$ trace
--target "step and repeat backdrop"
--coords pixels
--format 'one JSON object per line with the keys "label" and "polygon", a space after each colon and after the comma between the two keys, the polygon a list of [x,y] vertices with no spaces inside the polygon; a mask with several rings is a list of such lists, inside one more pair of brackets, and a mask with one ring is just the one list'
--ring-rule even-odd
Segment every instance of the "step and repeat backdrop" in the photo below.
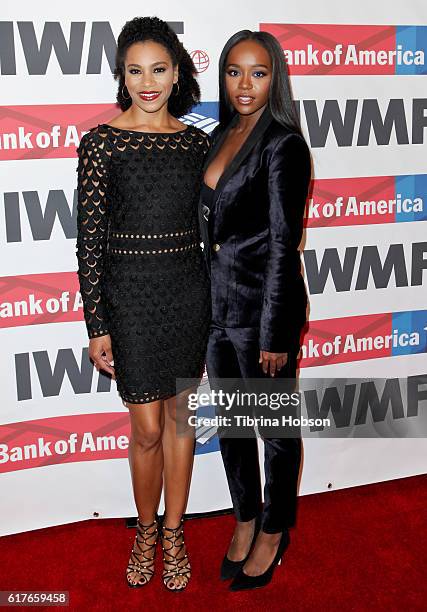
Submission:
{"label": "step and repeat backdrop", "polygon": [[[71,5],[21,0],[2,3],[0,19],[0,150],[1,186],[0,238],[1,286],[0,311],[1,341],[0,440],[1,533],[6,534],[85,519],[136,515],[128,463],[129,418],[113,382],[96,372],[88,358],[88,344],[76,274],[76,148],[82,135],[91,127],[109,120],[120,112],[114,103],[116,87],[112,74],[117,36],[124,22],[136,16],[155,15],[170,22],[192,56],[198,71],[203,101],[181,120],[211,132],[217,124],[217,65],[222,46],[235,31],[245,29],[269,31],[278,38],[287,59],[303,129],[313,154],[314,178],[306,210],[302,263],[310,302],[310,324],[304,336],[300,364],[300,378],[378,377],[406,379],[426,374],[427,319],[427,6],[424,1],[343,3],[337,0],[282,3],[276,0],[213,3],[129,0],[124,6],[75,0]],[[407,414],[382,411],[351,423],[344,432],[336,422],[335,431],[306,438],[300,495],[427,472],[426,442]],[[216,435],[199,431],[188,512],[201,513],[231,507]],[[388,420],[378,437],[367,438],[358,426]],[[393,419],[407,419],[406,436],[394,437]],[[426,411],[425,391],[418,407]]]}

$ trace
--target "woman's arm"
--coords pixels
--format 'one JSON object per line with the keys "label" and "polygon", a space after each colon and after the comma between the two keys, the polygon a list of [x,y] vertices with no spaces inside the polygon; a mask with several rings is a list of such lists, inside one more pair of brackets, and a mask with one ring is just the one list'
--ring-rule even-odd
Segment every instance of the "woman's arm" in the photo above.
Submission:
{"label": "woman's arm", "polygon": [[305,312],[298,312],[302,307],[300,300],[296,300],[296,292],[305,292],[305,288],[297,284],[303,282],[300,273],[300,256],[298,248],[302,236],[304,211],[311,174],[311,163],[309,149],[303,137],[296,133],[291,133],[280,140],[276,145],[271,155],[268,168],[269,218],[270,231],[269,240],[269,255],[266,268],[260,327],[260,350],[278,353],[286,353],[295,343],[295,337],[299,330],[301,320],[305,318]]}
{"label": "woman's arm", "polygon": [[108,334],[108,329],[105,310],[102,300],[101,285],[108,231],[108,209],[107,204],[108,170],[111,152],[107,149],[107,141],[95,130],[84,135],[77,150],[78,154],[78,222],[77,247],[78,274],[84,310],[85,321],[89,338],[97,337]]}
{"label": "woman's arm", "polygon": [[89,356],[94,362],[97,369],[103,369],[114,377],[113,358],[106,314],[102,298],[101,286],[108,235],[109,211],[107,203],[108,175],[111,155],[106,136],[101,136],[96,129],[84,135],[77,150],[78,156],[78,212],[77,223],[78,227],[77,242],[78,275],[86,325],[89,338]]}

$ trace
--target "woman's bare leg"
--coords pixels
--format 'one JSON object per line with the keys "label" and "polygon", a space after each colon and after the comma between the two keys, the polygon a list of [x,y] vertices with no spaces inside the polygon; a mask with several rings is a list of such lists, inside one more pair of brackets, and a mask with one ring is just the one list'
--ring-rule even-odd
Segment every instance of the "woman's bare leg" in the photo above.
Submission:
{"label": "woman's bare leg", "polygon": [[185,511],[187,502],[194,458],[194,445],[195,441],[194,428],[188,424],[188,417],[194,413],[188,409],[188,396],[193,390],[186,390],[177,395],[164,401],[164,426],[162,443],[163,447],[164,467],[165,524],[169,527],[176,527]]}
{"label": "woman's bare leg", "polygon": [[134,496],[139,518],[141,522],[148,524],[154,521],[161,495],[163,466],[162,437],[163,419],[162,400],[143,404],[127,404],[129,411],[131,423],[131,435],[128,454],[132,479]]}
{"label": "woman's bare leg", "polygon": [[[162,442],[163,446],[164,468],[164,489],[165,509],[164,526],[174,528],[179,526],[181,518],[185,511],[187,503],[191,478],[194,456],[195,433],[193,427],[188,424],[188,417],[194,413],[188,409],[188,395],[195,390],[190,389],[164,401],[164,426]],[[179,576],[174,579],[177,588],[188,581],[184,576]],[[168,552],[174,556],[178,552],[173,546]],[[182,541],[179,537],[177,545]],[[182,552],[178,554],[181,558]]]}
{"label": "woman's bare leg", "polygon": [[[160,500],[162,488],[163,459],[162,444],[163,412],[162,400],[143,404],[126,404],[130,414],[131,430],[128,453],[135,502],[140,522],[145,525],[150,525],[155,519]],[[144,578],[135,572],[131,572],[128,577],[131,581],[144,583]],[[134,546],[134,551],[139,552],[148,550],[149,546],[139,545],[139,547]],[[154,540],[150,537],[149,544]],[[151,552],[146,555],[152,557]]]}

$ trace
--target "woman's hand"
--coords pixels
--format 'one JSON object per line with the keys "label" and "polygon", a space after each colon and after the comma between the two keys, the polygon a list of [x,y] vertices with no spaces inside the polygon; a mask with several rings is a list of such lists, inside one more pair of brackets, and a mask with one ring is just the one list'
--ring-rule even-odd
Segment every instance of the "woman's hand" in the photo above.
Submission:
{"label": "woman's hand", "polygon": [[276,353],[260,350],[260,356],[259,361],[262,365],[263,372],[266,374],[270,371],[270,376],[274,377],[277,371],[278,371],[286,364],[288,357],[288,353]]}
{"label": "woman's hand", "polygon": [[106,335],[90,339],[89,344],[89,356],[98,371],[103,370],[111,375],[114,380],[115,378],[115,371],[113,365],[114,364],[112,352],[111,338],[109,334]]}

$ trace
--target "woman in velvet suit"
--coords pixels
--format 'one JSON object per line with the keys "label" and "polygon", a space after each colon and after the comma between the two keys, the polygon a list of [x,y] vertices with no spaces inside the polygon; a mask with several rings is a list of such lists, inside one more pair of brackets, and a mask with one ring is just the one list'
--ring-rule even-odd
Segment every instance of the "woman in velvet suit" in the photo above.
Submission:
{"label": "woman in velvet suit", "polygon": [[[211,279],[212,319],[207,354],[207,372],[214,388],[216,379],[295,378],[301,330],[306,320],[307,299],[298,248],[302,235],[304,210],[311,174],[310,152],[302,134],[292,98],[287,70],[280,45],[269,33],[244,30],[233,35],[223,49],[220,60],[220,123],[212,134],[210,151],[205,162],[200,209],[200,219],[205,255]],[[268,583],[289,542],[288,528],[295,523],[297,486],[301,455],[301,437],[270,437],[260,428],[265,450],[265,483],[263,508],[256,436],[253,430],[240,433],[239,437],[230,437],[224,428],[219,428],[220,446],[236,518],[234,535],[221,567],[221,579],[232,579],[230,590],[255,588]]]}

